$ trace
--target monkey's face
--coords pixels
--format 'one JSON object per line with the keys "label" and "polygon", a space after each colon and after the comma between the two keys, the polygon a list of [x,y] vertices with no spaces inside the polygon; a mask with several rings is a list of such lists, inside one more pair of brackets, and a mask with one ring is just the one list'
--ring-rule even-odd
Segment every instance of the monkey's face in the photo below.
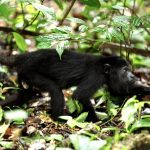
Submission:
{"label": "monkey's face", "polygon": [[128,67],[130,66],[123,66],[121,67],[116,67],[112,68],[110,72],[109,79],[110,80],[108,84],[109,84],[110,91],[111,91],[116,94],[121,95],[125,95],[132,94],[132,89],[135,88],[136,82],[140,80],[132,73],[130,68]]}

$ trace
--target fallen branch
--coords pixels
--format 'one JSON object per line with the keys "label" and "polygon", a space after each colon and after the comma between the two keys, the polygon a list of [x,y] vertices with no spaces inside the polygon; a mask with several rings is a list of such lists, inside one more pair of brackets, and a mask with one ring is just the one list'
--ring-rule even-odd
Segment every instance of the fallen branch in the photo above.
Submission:
{"label": "fallen branch", "polygon": [[[122,45],[122,49],[128,50],[130,53],[138,54],[146,57],[150,57],[150,51],[146,49],[142,49],[133,47],[129,47],[129,46]],[[120,49],[120,44],[116,43],[107,43],[103,44],[101,48],[104,49],[108,48],[114,51],[119,51]]]}
{"label": "fallen branch", "polygon": [[[35,32],[27,30],[17,29],[16,30],[12,28],[8,27],[0,27],[0,31],[7,32],[5,33],[17,32],[23,35],[27,35],[34,36],[42,35],[42,33]],[[150,57],[150,51],[145,49],[143,49],[132,47],[127,46],[123,45],[122,44],[122,49],[126,49],[127,50],[131,53],[133,53],[144,56],[149,57]],[[101,48],[104,49],[108,48],[114,51],[119,51],[120,49],[120,44],[116,43],[106,43],[102,45]]]}
{"label": "fallen branch", "polygon": [[43,34],[41,33],[35,32],[27,30],[17,29],[16,30],[12,28],[8,27],[0,27],[0,31],[7,32],[5,33],[16,32],[24,35],[37,36]]}

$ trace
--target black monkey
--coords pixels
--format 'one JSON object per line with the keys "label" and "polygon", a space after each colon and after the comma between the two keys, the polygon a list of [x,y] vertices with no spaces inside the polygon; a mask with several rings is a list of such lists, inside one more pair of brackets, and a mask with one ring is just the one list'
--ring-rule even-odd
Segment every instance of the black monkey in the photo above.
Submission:
{"label": "black monkey", "polygon": [[[56,51],[47,49],[45,50],[39,50],[35,52],[12,56],[8,57],[0,56],[0,63],[15,68],[18,74],[18,80],[20,87],[22,82],[28,83],[29,89],[24,89],[15,96],[14,101],[19,97],[20,101],[23,95],[31,95],[33,86],[37,88],[41,91],[48,91],[51,97],[52,115],[53,118],[56,119],[61,115],[63,115],[64,97],[62,89],[68,88],[72,86],[77,86],[77,88],[73,94],[72,98],[80,101],[83,105],[83,109],[89,113],[87,119],[94,122],[98,121],[97,117],[90,101],[90,99],[97,90],[105,84],[109,86],[107,87],[115,94],[121,95],[142,94],[150,94],[150,87],[140,84],[137,78],[133,75],[129,69],[128,64],[125,60],[120,57],[114,56],[107,57],[90,55],[91,54],[84,54],[65,50],[60,59]],[[4,102],[0,102],[0,105],[5,106],[13,101],[9,99]],[[23,101],[27,100],[28,96],[26,96]]]}

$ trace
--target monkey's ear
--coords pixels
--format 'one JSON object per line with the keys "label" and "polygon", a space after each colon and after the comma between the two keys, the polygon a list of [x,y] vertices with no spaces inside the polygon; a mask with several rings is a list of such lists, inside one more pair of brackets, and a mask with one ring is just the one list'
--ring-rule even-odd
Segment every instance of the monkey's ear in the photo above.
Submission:
{"label": "monkey's ear", "polygon": [[104,67],[104,72],[105,74],[109,74],[111,69],[111,65],[109,64],[105,64]]}

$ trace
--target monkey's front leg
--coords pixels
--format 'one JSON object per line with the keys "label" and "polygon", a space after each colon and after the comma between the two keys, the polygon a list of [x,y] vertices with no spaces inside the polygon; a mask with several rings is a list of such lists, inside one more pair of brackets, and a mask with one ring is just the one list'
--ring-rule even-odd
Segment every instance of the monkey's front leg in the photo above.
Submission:
{"label": "monkey's front leg", "polygon": [[91,103],[90,99],[98,89],[100,84],[99,82],[101,82],[97,79],[96,78],[95,76],[94,79],[92,75],[90,76],[82,82],[79,85],[74,93],[72,97],[72,98],[80,101],[83,106],[83,110],[84,112],[88,112],[88,114],[87,121],[91,121],[95,122],[99,121],[99,120]]}

